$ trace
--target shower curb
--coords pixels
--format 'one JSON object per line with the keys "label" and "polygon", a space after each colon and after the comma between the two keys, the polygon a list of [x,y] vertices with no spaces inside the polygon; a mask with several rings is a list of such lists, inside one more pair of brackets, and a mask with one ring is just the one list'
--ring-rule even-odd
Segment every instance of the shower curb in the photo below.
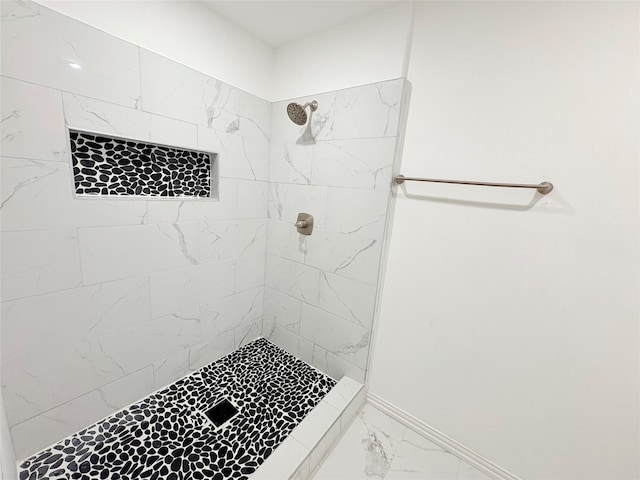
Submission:
{"label": "shower curb", "polygon": [[250,480],[305,480],[309,479],[329,453],[334,445],[351,423],[365,403],[366,399],[366,391],[363,385],[348,377],[344,376],[276,449],[264,462],[255,473],[251,475]]}
{"label": "shower curb", "polygon": [[474,451],[429,425],[391,403],[372,393],[367,393],[367,402],[389,416],[432,442],[489,477],[494,480],[522,480],[521,478],[513,474]]}

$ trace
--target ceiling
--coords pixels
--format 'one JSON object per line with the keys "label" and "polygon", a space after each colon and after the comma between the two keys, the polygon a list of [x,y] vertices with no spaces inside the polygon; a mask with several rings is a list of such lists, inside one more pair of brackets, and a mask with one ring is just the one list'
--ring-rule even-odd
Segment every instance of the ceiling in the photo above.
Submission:
{"label": "ceiling", "polygon": [[303,37],[312,33],[318,32],[346,22],[398,3],[398,0],[385,1],[377,0],[356,1],[312,0],[263,1],[245,0],[202,0],[207,6],[220,15],[272,47],[276,47]]}

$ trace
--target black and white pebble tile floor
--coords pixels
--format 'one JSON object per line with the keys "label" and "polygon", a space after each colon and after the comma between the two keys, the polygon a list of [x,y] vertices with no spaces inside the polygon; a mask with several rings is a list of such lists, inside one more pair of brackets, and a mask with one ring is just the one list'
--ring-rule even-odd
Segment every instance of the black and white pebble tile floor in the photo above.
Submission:
{"label": "black and white pebble tile floor", "polygon": [[[264,339],[260,338],[117,413],[98,422],[19,463],[19,480],[99,479],[134,480],[247,479],[335,385],[335,381]],[[217,429],[203,413],[225,399],[236,405],[239,411],[227,424]]]}
{"label": "black and white pebble tile floor", "polygon": [[70,130],[69,135],[75,189],[77,195],[127,196],[170,197],[211,197],[212,158],[209,153],[130,140]]}

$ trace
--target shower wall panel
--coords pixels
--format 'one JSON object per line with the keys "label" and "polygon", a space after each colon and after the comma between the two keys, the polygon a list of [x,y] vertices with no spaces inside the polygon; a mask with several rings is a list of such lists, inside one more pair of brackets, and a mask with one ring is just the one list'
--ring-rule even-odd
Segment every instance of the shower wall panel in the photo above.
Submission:
{"label": "shower wall panel", "polygon": [[[263,330],[264,336],[337,379],[347,373],[359,382],[364,380],[367,366],[388,207],[391,194],[392,171],[396,155],[404,110],[403,103],[407,89],[405,79],[390,81],[275,103],[272,110],[272,125],[268,214],[266,277]],[[291,100],[302,104],[317,99],[319,107],[310,120],[316,143],[310,144],[297,143],[304,129],[291,122],[286,113],[286,106]],[[311,237],[298,234],[294,226],[298,212],[313,214],[315,226]]]}
{"label": "shower wall panel", "polygon": [[[2,229],[2,390],[17,457],[21,458],[97,420],[225,354],[260,333],[263,302],[271,103],[76,21],[29,2],[2,1]],[[195,200],[74,198],[66,127],[192,149],[217,152],[220,167],[219,200]]]}

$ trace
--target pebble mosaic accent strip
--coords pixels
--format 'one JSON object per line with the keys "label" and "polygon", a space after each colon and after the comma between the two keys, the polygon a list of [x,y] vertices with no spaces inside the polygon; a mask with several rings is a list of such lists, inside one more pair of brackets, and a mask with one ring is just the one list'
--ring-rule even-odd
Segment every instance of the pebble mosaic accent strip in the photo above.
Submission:
{"label": "pebble mosaic accent strip", "polygon": [[214,154],[94,134],[73,130],[69,130],[71,152],[76,195],[174,197],[212,197],[212,163]]}
{"label": "pebble mosaic accent strip", "polygon": [[[120,480],[148,479],[152,480],[231,479],[247,479],[331,389],[336,382],[262,338],[260,338],[115,414],[61,441],[57,444],[23,461],[19,466],[19,480],[103,479]],[[227,424],[217,429],[202,413],[226,398],[240,410]]]}

